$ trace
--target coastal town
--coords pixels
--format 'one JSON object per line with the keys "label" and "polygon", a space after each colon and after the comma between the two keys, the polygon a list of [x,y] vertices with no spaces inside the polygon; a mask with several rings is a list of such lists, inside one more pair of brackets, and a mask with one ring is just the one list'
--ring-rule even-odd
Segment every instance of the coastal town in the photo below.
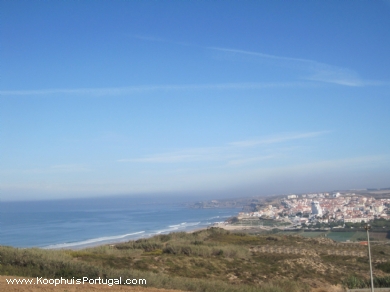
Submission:
{"label": "coastal town", "polygon": [[271,219],[278,220],[293,224],[296,227],[320,223],[344,226],[347,223],[366,223],[376,219],[390,219],[388,213],[390,205],[390,198],[379,198],[369,197],[352,193],[344,193],[337,192],[333,193],[311,193],[298,195],[292,194],[274,202],[274,204],[251,204],[252,212],[240,212],[237,218],[241,220],[257,217],[265,219]]}

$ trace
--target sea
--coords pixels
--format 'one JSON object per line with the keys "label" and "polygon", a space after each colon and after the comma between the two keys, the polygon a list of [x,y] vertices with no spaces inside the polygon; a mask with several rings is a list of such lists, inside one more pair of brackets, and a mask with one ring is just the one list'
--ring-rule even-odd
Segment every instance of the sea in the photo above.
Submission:
{"label": "sea", "polygon": [[211,226],[215,223],[224,221],[229,217],[237,215],[240,209],[236,208],[224,208],[196,209],[189,208],[187,204],[195,200],[196,198],[137,196],[139,197],[121,197],[77,199],[15,202],[0,202],[0,245],[17,247],[21,248],[36,247],[46,249],[77,249],[105,244],[122,242],[149,237],[160,234],[167,234],[171,232],[190,231]]}

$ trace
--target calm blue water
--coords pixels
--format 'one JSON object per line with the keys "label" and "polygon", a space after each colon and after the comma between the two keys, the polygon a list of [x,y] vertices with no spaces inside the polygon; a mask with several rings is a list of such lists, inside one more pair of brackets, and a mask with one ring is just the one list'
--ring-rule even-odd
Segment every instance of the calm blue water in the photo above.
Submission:
{"label": "calm blue water", "polygon": [[183,199],[154,197],[134,198],[117,198],[77,199],[57,201],[13,202],[0,202],[0,245],[5,245],[17,247],[70,248],[74,249],[113,242],[119,242],[177,231],[187,231],[208,226],[213,223],[223,221],[227,218],[238,213],[240,209],[189,209],[183,205]]}

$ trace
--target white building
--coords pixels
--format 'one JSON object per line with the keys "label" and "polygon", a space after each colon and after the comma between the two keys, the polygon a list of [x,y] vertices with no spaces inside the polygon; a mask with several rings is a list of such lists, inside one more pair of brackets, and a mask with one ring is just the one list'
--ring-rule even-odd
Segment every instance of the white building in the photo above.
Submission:
{"label": "white building", "polygon": [[353,218],[344,218],[344,222],[347,223],[345,222],[355,223],[368,222],[369,220],[369,218],[364,218],[357,217]]}
{"label": "white building", "polygon": [[341,197],[339,196],[341,195],[338,191],[336,194],[335,192],[332,196],[335,198]]}
{"label": "white building", "polygon": [[317,201],[312,201],[311,204],[312,213],[313,215],[322,216],[323,214],[323,212],[319,202]]}

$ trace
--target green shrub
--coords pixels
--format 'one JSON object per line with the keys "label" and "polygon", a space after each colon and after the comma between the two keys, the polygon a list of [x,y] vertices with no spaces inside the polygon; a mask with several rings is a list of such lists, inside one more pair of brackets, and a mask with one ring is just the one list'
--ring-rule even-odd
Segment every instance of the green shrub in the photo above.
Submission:
{"label": "green shrub", "polygon": [[390,273],[390,262],[383,262],[385,263],[381,263],[376,266],[379,269],[386,273]]}
{"label": "green shrub", "polygon": [[343,285],[348,288],[350,289],[354,289],[365,288],[369,287],[366,279],[363,279],[359,277],[353,276],[349,276],[348,278],[343,281]]}
{"label": "green shrub", "polygon": [[[343,281],[344,286],[345,286],[350,289],[367,288],[371,287],[371,283],[370,279],[366,279],[359,277],[353,276],[349,276],[348,278]],[[387,277],[374,277],[373,281],[374,283],[374,287],[377,288],[383,288],[390,287],[390,276],[385,276]]]}

